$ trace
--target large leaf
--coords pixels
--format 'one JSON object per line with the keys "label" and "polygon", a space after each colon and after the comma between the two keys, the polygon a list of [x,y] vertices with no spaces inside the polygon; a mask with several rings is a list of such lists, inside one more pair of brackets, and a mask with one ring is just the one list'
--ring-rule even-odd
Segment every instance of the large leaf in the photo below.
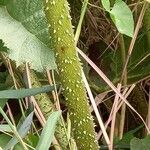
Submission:
{"label": "large leaf", "polygon": [[59,111],[55,112],[53,112],[48,119],[45,126],[44,127],[41,135],[37,146],[36,149],[37,150],[48,150],[50,146],[54,135],[56,124],[61,114],[61,112]]}
{"label": "large leaf", "polygon": [[123,34],[127,35],[131,37],[133,36],[134,28],[134,23],[133,16],[131,11],[127,5],[126,3],[121,0],[116,0],[116,1],[111,11],[110,10],[111,17],[115,24],[119,32]]}
{"label": "large leaf", "polygon": [[18,21],[31,33],[40,39],[43,43],[49,47],[51,46],[50,43],[51,41],[49,37],[50,37],[48,29],[48,25],[46,19],[43,7],[43,0],[27,0],[29,1],[23,0],[11,0],[7,5],[7,9],[10,15]]}
{"label": "large leaf", "polygon": [[[16,61],[17,67],[25,62],[29,62],[29,63],[31,67],[32,68],[38,71],[42,71],[46,68],[51,69],[56,69],[56,65],[55,63],[53,51],[51,50],[43,43],[33,34],[24,28],[22,24],[11,17],[8,13],[5,7],[0,7],[0,39],[2,39],[6,46],[10,49],[10,53],[9,56],[11,59]],[[20,15],[22,14],[17,14]]]}

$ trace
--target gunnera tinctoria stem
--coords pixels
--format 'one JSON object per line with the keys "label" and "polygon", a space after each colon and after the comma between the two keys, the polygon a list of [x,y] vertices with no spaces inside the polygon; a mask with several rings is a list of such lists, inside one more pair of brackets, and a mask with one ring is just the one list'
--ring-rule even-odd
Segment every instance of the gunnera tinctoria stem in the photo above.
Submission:
{"label": "gunnera tinctoria stem", "polygon": [[55,51],[57,67],[58,67],[61,83],[63,87],[64,91],[63,91],[69,112],[72,125],[72,129],[74,137],[76,141],[78,149],[81,150],[98,150],[98,143],[96,139],[96,133],[95,135],[93,120],[90,111],[85,89],[84,84],[82,80],[81,64],[78,57],[75,44],[74,41],[74,36],[71,22],[71,18],[69,13],[69,9],[68,2],[65,0],[44,0],[44,8],[48,24],[51,42],[51,48]]}

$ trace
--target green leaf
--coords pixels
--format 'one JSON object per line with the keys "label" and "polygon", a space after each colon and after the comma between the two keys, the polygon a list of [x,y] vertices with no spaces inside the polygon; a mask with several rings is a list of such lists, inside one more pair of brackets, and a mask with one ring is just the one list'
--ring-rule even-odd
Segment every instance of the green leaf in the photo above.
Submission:
{"label": "green leaf", "polygon": [[8,1],[9,0],[0,0],[0,5],[6,5]]}
{"label": "green leaf", "polygon": [[8,100],[9,99],[0,99],[0,107],[3,108],[4,108],[5,105]]}
{"label": "green leaf", "polygon": [[147,40],[147,42],[146,47],[147,45],[146,49],[147,47],[150,51],[150,3],[149,6],[148,6],[144,15],[143,22],[143,26],[142,30],[143,28],[142,32],[143,30],[143,35],[145,35]]}
{"label": "green leaf", "polygon": [[[8,143],[11,138],[11,137],[5,134],[1,134],[0,137],[0,147],[4,148],[7,143]],[[19,143],[16,145],[15,146],[13,149],[14,150],[18,150],[22,149],[21,145]]]}
{"label": "green leaf", "polygon": [[61,112],[59,111],[55,112],[53,112],[48,119],[45,126],[44,127],[41,135],[37,146],[36,149],[37,150],[48,150],[50,146],[54,135],[56,124],[61,114]]}
{"label": "green leaf", "polygon": [[11,137],[7,135],[3,134],[1,134],[0,137],[0,145],[2,148],[5,147],[5,146],[9,141]]}
{"label": "green leaf", "polygon": [[101,2],[106,11],[110,12],[110,1],[108,0],[101,0]]}
{"label": "green leaf", "polygon": [[23,89],[17,90],[8,90],[0,91],[0,98],[10,98],[14,99],[15,98],[17,99],[26,97],[31,96],[42,93],[48,92],[54,90],[54,86],[44,86],[40,88]]}
{"label": "green leaf", "polygon": [[51,45],[51,39],[48,37],[50,37],[48,27],[47,19],[46,19],[43,7],[43,0],[27,0],[29,1],[21,0],[16,0],[14,1],[10,0],[6,7],[8,11],[11,16],[12,17],[21,23],[28,31],[34,35],[47,46],[50,47]]}
{"label": "green leaf", "polygon": [[0,7],[0,39],[4,40],[3,41],[10,50],[9,56],[11,59],[16,61],[17,67],[25,62],[27,62],[30,64],[31,68],[38,71],[42,71],[47,68],[50,69],[56,69],[56,67],[54,55],[53,50],[51,50],[34,35],[24,28],[22,24],[11,17],[8,13],[5,7]]}
{"label": "green leaf", "polygon": [[[28,132],[31,126],[32,121],[34,112],[31,112],[27,118],[25,120],[18,130],[18,132],[21,138],[24,138]],[[4,149],[7,150],[14,146],[19,142],[17,138],[14,136],[13,137],[7,144]]]}
{"label": "green leaf", "polygon": [[126,35],[130,37],[133,37],[134,27],[134,22],[132,13],[130,9],[129,8],[126,3],[121,0],[116,0],[116,1],[111,11],[110,12],[111,17],[119,32]]}
{"label": "green leaf", "polygon": [[130,146],[131,150],[150,150],[150,136],[148,136],[143,139],[140,139],[136,138],[132,139],[130,144],[131,148]]}
{"label": "green leaf", "polygon": [[5,46],[4,47],[4,43],[0,38],[0,52],[8,52],[9,49]]}
{"label": "green leaf", "polygon": [[39,140],[39,137],[33,134],[29,134],[26,139],[27,143],[31,146],[35,148],[36,147]]}
{"label": "green leaf", "polygon": [[138,127],[133,130],[131,130],[124,134],[123,138],[120,140],[121,139],[116,140],[115,144],[120,145],[120,146],[123,145],[129,145],[131,140],[135,137],[134,134],[138,131],[144,126],[142,125]]}
{"label": "green leaf", "polygon": [[2,131],[5,132],[3,131],[8,132],[12,132],[12,131],[9,125],[5,124],[1,124],[3,125],[0,125],[0,131]]}

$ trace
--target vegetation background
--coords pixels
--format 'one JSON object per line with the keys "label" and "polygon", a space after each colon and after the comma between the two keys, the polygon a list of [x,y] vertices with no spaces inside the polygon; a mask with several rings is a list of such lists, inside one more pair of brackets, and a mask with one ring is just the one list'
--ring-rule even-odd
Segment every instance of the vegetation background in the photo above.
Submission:
{"label": "vegetation background", "polygon": [[149,135],[150,131],[150,48],[150,11],[149,0],[140,0],[136,1],[132,0],[73,0],[48,0],[0,0],[0,114],[0,149],[20,149],[30,149],[45,150],[49,149],[64,150],[73,150],[77,149],[88,150],[107,149],[111,150],[116,149],[122,150],[126,149],[137,150],[150,150],[150,139]]}

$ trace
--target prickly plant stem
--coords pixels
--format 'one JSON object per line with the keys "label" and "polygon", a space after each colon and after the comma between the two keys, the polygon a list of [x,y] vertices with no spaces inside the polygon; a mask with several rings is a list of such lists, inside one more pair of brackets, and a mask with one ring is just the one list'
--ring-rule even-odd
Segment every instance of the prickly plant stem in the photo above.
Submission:
{"label": "prickly plant stem", "polygon": [[45,12],[48,24],[51,42],[51,49],[55,50],[56,60],[57,64],[61,82],[64,89],[63,93],[67,104],[70,116],[73,134],[77,144],[78,149],[81,150],[98,150],[98,143],[96,139],[96,135],[94,129],[93,119],[90,112],[88,101],[86,94],[86,92],[82,79],[82,71],[81,64],[78,57],[76,49],[72,27],[71,20],[69,13],[69,8],[68,4],[66,0],[44,0]]}

